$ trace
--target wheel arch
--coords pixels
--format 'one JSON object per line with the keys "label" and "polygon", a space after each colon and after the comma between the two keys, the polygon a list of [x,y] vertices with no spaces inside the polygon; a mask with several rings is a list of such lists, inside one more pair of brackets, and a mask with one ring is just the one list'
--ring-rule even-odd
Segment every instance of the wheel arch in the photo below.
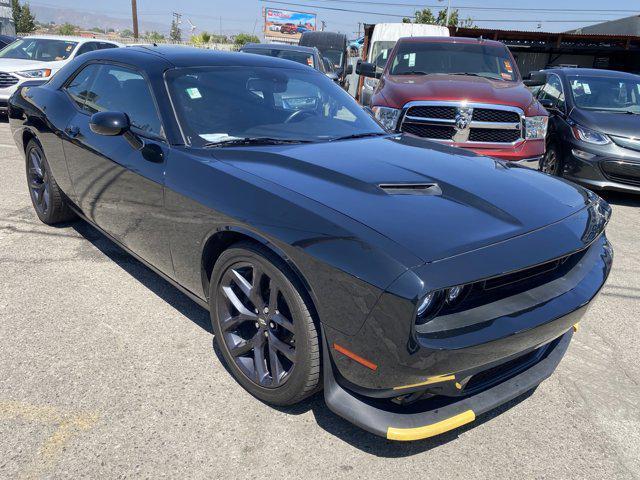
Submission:
{"label": "wheel arch", "polygon": [[283,260],[299,284],[303,297],[308,303],[314,320],[318,320],[315,295],[305,277],[291,258],[280,248],[271,241],[256,232],[240,226],[225,226],[212,231],[203,245],[201,260],[201,268],[202,286],[206,301],[209,301],[210,278],[215,264],[220,255],[227,249],[239,242],[246,241],[261,245],[265,247],[278,257]]}

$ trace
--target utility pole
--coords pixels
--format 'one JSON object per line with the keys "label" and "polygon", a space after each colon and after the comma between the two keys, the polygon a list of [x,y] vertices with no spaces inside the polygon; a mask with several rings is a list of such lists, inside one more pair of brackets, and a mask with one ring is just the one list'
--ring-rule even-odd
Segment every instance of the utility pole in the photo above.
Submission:
{"label": "utility pole", "polygon": [[325,31],[326,23],[323,19],[321,22],[321,31]]}
{"label": "utility pole", "polygon": [[139,34],[138,23],[137,4],[137,0],[131,0],[132,14],[133,29],[133,33],[134,39],[138,40]]}

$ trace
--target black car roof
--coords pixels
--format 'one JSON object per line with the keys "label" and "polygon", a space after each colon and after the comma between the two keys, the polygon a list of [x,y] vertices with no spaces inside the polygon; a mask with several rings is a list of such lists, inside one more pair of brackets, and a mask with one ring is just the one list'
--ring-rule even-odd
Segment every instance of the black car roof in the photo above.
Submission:
{"label": "black car roof", "polygon": [[256,66],[306,69],[306,66],[278,58],[233,52],[211,50],[192,47],[174,46],[155,46],[149,45],[100,50],[84,54],[80,58],[87,60],[97,60],[101,59],[131,63],[143,68],[150,62],[156,62],[161,59],[176,67],[213,66]]}
{"label": "black car roof", "polygon": [[602,69],[582,68],[565,67],[561,68],[557,68],[545,69],[545,72],[554,73],[561,75],[584,76],[595,77],[618,78],[625,78],[637,80],[640,80],[640,76],[626,72]]}
{"label": "black car roof", "polygon": [[283,44],[276,44],[254,43],[243,45],[242,49],[248,48],[257,49],[274,50],[293,51],[297,51],[307,53],[315,53],[315,47],[295,45]]}

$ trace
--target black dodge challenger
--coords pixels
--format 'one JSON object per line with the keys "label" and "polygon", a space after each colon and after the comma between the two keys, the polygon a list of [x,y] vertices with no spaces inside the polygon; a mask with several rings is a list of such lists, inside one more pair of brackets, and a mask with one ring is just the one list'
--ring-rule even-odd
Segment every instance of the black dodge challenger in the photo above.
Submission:
{"label": "black dodge challenger", "polygon": [[475,417],[535,387],[552,373],[566,350],[575,327],[609,275],[613,253],[604,232],[611,210],[601,198],[574,184],[504,162],[383,130],[369,114],[325,75],[293,62],[262,56],[176,48],[136,47],[91,52],[71,62],[45,84],[27,83],[10,100],[10,123],[17,145],[25,152],[27,181],[35,212],[44,223],[53,224],[80,216],[210,311],[215,340],[236,380],[258,399],[276,405],[292,405],[324,387],[325,401],[333,411],[366,430],[393,440],[413,440],[435,435],[473,421]]}

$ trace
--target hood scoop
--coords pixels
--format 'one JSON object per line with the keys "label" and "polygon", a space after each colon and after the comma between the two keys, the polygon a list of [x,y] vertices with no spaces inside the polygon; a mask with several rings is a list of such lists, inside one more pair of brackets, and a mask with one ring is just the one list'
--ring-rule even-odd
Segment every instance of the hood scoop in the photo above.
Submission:
{"label": "hood scoop", "polygon": [[389,195],[415,195],[438,196],[442,195],[442,191],[440,187],[437,183],[387,183],[383,184],[378,184],[379,188]]}

